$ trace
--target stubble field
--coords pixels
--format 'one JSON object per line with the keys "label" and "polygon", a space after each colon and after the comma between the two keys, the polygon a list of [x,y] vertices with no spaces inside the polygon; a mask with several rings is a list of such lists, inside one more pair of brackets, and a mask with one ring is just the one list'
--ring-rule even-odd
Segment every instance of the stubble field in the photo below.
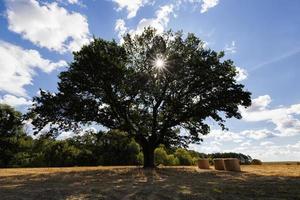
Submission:
{"label": "stubble field", "polygon": [[188,200],[195,199],[231,199],[289,199],[293,200],[300,199],[300,166],[294,163],[284,164],[273,164],[275,163],[258,166],[251,165],[247,166],[242,166],[242,172],[229,172],[212,170],[200,170],[195,167],[161,167],[155,170],[144,170],[138,167],[81,167],[59,168],[32,168],[0,169],[0,200],[7,200],[30,199],[53,200],[66,199],[70,200],[81,199],[95,199],[99,200],[110,199],[123,200],[132,199],[153,200],[184,199]]}

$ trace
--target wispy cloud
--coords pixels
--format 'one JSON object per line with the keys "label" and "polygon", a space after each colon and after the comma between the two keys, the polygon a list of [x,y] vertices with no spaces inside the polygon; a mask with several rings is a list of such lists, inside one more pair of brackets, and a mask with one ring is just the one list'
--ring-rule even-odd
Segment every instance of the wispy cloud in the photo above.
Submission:
{"label": "wispy cloud", "polygon": [[250,71],[254,71],[264,67],[267,67],[274,63],[275,63],[288,58],[295,55],[300,54],[300,48],[296,48],[296,49],[286,52],[283,54],[279,56],[269,60],[264,61],[256,65],[249,70]]}
{"label": "wispy cloud", "polygon": [[232,41],[231,44],[226,44],[225,48],[224,49],[225,52],[228,53],[232,54],[236,53],[236,42],[234,41]]}

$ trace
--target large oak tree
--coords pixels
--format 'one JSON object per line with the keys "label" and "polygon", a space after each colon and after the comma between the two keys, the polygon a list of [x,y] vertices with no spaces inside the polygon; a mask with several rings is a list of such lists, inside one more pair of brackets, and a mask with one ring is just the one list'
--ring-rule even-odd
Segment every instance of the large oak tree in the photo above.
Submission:
{"label": "large oak tree", "polygon": [[[188,34],[185,38],[182,33],[169,31],[158,35],[155,30],[147,27],[142,34],[133,36],[128,34],[121,45],[115,42],[96,38],[88,45],[82,47],[80,51],[74,53],[74,60],[66,71],[60,73],[57,94],[41,90],[41,95],[34,98],[34,104],[28,116],[32,117],[32,122],[38,131],[47,126],[51,133],[58,133],[64,130],[77,130],[84,125],[93,123],[100,124],[110,129],[119,129],[125,131],[141,145],[144,155],[144,167],[154,167],[154,150],[160,143],[167,146],[178,145],[186,146],[190,143],[196,143],[201,141],[201,136],[209,133],[209,126],[206,119],[210,118],[217,122],[222,128],[226,128],[224,124],[226,118],[241,118],[238,106],[248,107],[251,103],[250,93],[244,89],[244,86],[236,81],[237,71],[233,61],[224,59],[224,53],[204,48],[202,41],[193,34]],[[186,130],[184,134],[179,130]]]}

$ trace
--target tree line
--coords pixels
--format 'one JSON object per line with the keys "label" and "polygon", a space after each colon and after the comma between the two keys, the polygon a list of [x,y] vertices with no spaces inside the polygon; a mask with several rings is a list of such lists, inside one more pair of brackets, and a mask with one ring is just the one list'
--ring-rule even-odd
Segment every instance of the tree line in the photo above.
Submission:
{"label": "tree line", "polygon": [[[34,139],[34,138],[25,133],[22,121],[22,116],[20,112],[7,105],[0,104],[0,167],[53,167],[76,166],[120,165],[142,165],[144,157],[140,145],[132,138],[128,137],[127,133],[119,130],[115,130],[94,132],[90,131],[82,135],[77,135],[73,137],[62,140],[56,140],[53,136],[42,135]],[[224,153],[206,154],[178,147],[174,147],[166,148],[163,144],[154,150],[155,161],[155,165],[164,165],[168,166],[185,165],[195,165],[199,158],[210,158],[211,161],[214,158],[231,157],[235,157],[246,163],[250,163],[252,157],[236,153]]]}

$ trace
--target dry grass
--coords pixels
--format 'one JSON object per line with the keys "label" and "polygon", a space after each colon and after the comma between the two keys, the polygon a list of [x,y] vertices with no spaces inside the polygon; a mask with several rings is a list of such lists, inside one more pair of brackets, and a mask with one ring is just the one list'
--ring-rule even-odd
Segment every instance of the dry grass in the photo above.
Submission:
{"label": "dry grass", "polygon": [[44,199],[42,200],[59,199],[114,199],[118,200],[137,199],[143,199],[155,200],[162,199],[166,200],[171,199],[277,199],[300,199],[300,165],[270,164],[258,166],[242,166],[242,173],[210,170],[200,170],[195,167],[163,167],[156,170],[145,170],[135,167],[83,167],[61,168],[39,168],[17,169],[0,169],[0,199],[6,200],[25,199]]}

